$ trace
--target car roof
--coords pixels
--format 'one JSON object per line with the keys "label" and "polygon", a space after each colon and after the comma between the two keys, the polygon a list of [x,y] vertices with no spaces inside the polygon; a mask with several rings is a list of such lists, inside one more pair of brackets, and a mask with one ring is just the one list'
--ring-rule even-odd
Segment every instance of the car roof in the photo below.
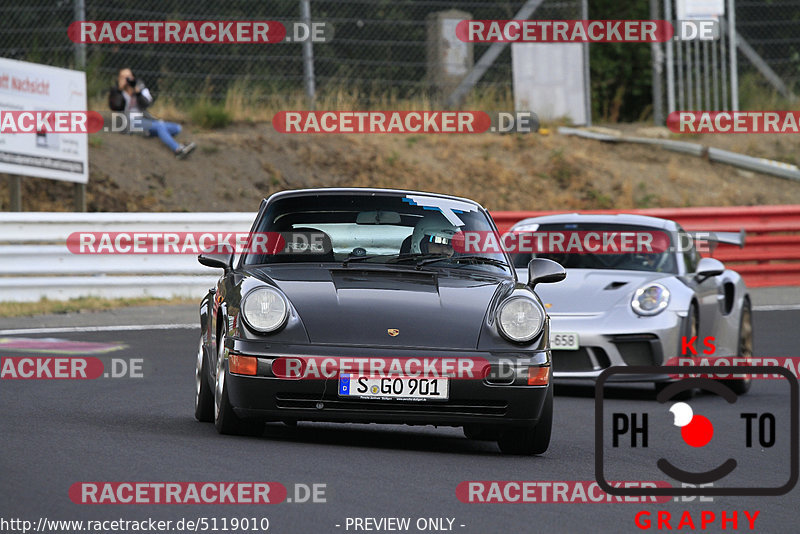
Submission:
{"label": "car roof", "polygon": [[669,231],[677,231],[679,227],[678,224],[671,220],[660,218],[634,214],[591,214],[565,213],[528,218],[517,222],[513,226],[513,228],[524,225],[535,224],[593,223],[632,225],[644,226]]}
{"label": "car roof", "polygon": [[478,207],[483,208],[480,204],[471,199],[436,193],[408,190],[381,188],[352,188],[318,188],[287,190],[276,193],[272,195],[266,200],[270,202],[279,198],[299,196],[326,195],[342,194],[370,196],[371,195],[404,196],[410,195],[419,196],[426,196],[454,200],[472,204]]}

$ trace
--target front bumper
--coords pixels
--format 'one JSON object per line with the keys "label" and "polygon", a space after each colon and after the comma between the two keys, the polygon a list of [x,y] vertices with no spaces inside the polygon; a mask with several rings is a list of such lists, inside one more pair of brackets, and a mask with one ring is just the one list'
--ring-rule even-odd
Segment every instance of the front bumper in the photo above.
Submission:
{"label": "front bumper", "polygon": [[[579,336],[579,350],[552,350],[554,378],[559,381],[574,379],[596,379],[604,369],[614,366],[661,366],[670,358],[679,356],[681,330],[684,317],[676,312],[667,310],[656,316],[646,317],[635,316],[616,321],[598,314],[567,315],[551,314],[551,332],[577,332]],[[608,380],[622,382],[662,381],[670,379],[667,374],[654,373],[653,375],[635,375],[615,374]]]}
{"label": "front bumper", "polygon": [[[290,420],[401,424],[424,424],[448,426],[461,426],[466,424],[535,425],[540,417],[548,386],[527,386],[528,368],[549,367],[550,360],[548,351],[524,351],[496,353],[464,351],[327,346],[271,345],[241,340],[233,340],[230,352],[258,358],[258,377],[229,373],[225,380],[229,400],[236,414],[243,418],[276,421]],[[446,401],[430,400],[423,401],[366,399],[339,396],[338,378],[287,379],[274,376],[271,367],[275,359],[283,357],[311,357],[398,358],[468,358],[485,360],[492,370],[475,378],[452,377],[449,381],[449,397]]]}

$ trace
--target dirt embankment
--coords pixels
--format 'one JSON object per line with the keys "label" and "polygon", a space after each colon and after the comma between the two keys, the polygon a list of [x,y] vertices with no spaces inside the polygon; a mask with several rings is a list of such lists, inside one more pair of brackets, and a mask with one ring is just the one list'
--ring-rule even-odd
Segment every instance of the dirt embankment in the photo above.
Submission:
{"label": "dirt embankment", "polygon": [[[288,135],[276,133],[269,124],[238,124],[219,131],[203,131],[186,124],[179,139],[198,142],[198,149],[185,161],[176,160],[158,140],[110,133],[90,135],[90,176],[88,199],[89,211],[251,211],[257,209],[260,199],[282,189],[310,187],[349,186],[404,188],[447,193],[473,198],[492,210],[569,209],[778,204],[800,204],[800,183],[738,170],[732,167],[647,146],[605,143],[557,135]],[[797,140],[785,135],[705,135],[687,140],[796,164]],[[72,184],[25,178],[23,198],[24,210],[72,211]],[[0,210],[9,210],[8,184],[0,180]],[[633,134],[638,127],[630,125],[622,128]]]}

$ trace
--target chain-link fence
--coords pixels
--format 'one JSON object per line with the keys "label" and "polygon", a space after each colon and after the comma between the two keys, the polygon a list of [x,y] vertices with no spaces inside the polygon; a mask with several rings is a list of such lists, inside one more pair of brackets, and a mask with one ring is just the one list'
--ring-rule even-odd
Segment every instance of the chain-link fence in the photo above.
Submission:
{"label": "chain-link fence", "polygon": [[[800,0],[754,1],[736,1],[736,24],[738,33],[741,38],[775,75],[778,80],[769,80],[773,77],[763,68],[746,59],[740,62],[740,78],[742,86],[743,105],[748,107],[751,99],[756,106],[759,96],[752,93],[765,88],[781,93],[785,96],[796,95],[800,76]],[[786,88],[781,90],[781,83]]]}
{"label": "chain-link fence", "polygon": [[[459,1],[433,0],[310,0],[311,19],[333,25],[334,37],[330,42],[313,45],[315,83],[319,94],[345,91],[361,104],[390,94],[398,99],[425,95],[431,90],[427,77],[427,17],[434,12],[455,9],[469,13],[474,19],[510,19],[526,1],[473,0]],[[159,94],[180,101],[202,98],[223,101],[232,89],[247,93],[254,100],[303,94],[303,46],[294,42],[264,45],[244,44],[86,44],[86,64],[90,97],[102,95],[121,67],[130,67]],[[202,0],[190,2],[178,0],[30,0],[24,4],[0,6],[0,56],[64,67],[75,67],[74,45],[67,37],[67,27],[76,17],[75,4],[85,4],[85,20],[276,20],[285,23],[300,20],[300,0]],[[478,88],[511,91],[511,56],[507,48],[479,81]],[[580,1],[543,0],[532,19],[580,19]],[[476,61],[490,45],[475,44],[474,57]]]}
{"label": "chain-link fence", "polygon": [[[427,97],[432,95],[427,62],[427,20],[431,14],[455,8],[477,19],[509,19],[527,3],[523,0],[310,0],[311,19],[332,24],[335,38],[313,48],[317,95],[346,94],[355,105],[394,98]],[[303,95],[303,46],[294,42],[264,45],[240,44],[172,44],[86,45],[85,54],[90,97],[102,97],[120,67],[131,67],[158,94],[179,103],[204,98],[222,102],[234,91],[247,102],[295,98]],[[197,0],[30,0],[24,3],[0,5],[0,56],[64,67],[76,67],[75,45],[67,37],[67,26],[79,17],[81,4],[85,20],[276,20],[287,23],[300,19],[300,0]],[[738,58],[742,91],[741,108],[759,106],[764,89],[790,95],[800,78],[800,0],[759,1],[741,0],[736,3],[736,30],[741,37]],[[511,56],[508,46],[478,82],[477,91],[511,94]],[[531,18],[542,19],[580,19],[581,0],[544,0]],[[590,17],[599,19],[608,8],[590,1]],[[718,50],[718,70],[729,62],[722,47],[710,44],[711,51]],[[490,45],[474,44],[474,57],[476,62]],[[664,17],[664,0],[656,1],[659,18]],[[610,99],[594,83],[595,98]],[[726,99],[721,84],[718,90],[720,105]],[[742,54],[742,41],[753,53]],[[751,58],[758,57],[762,63],[756,65]]]}
{"label": "chain-link fence", "polygon": [[[800,0],[754,1],[736,1],[732,13],[728,2],[718,4],[717,32],[714,39],[689,39],[653,45],[654,66],[660,74],[661,86],[657,83],[658,77],[654,78],[654,107],[658,110],[660,101],[662,111],[685,110],[775,109],[793,105],[797,95],[797,88],[800,77]],[[673,0],[650,0],[650,16],[658,15],[676,21],[690,3]],[[698,15],[697,19],[687,18],[683,22],[695,22],[706,17]],[[678,20],[675,31],[680,33]],[[658,90],[664,95],[663,103]]]}

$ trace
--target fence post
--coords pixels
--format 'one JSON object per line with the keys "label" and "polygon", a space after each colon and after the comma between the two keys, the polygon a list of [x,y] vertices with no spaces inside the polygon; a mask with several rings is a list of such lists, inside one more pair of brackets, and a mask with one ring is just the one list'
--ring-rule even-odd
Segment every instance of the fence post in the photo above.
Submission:
{"label": "fence post", "polygon": [[731,111],[739,111],[738,86],[737,48],[737,37],[735,23],[735,9],[734,0],[728,0],[727,4],[728,14],[729,59],[730,63],[731,105]]}
{"label": "fence post", "polygon": [[87,212],[86,188],[86,184],[76,183],[75,186],[75,212]]}
{"label": "fence post", "polygon": [[[590,62],[589,43],[587,42],[583,44],[584,92],[584,99],[586,122],[586,126],[592,126],[592,99],[591,92],[590,69]],[[588,0],[581,0],[581,18],[586,21],[589,21]]]}
{"label": "fence post", "polygon": [[[76,43],[74,45],[74,52],[76,69],[84,70],[86,65],[86,47],[85,43]],[[74,0],[74,21],[82,21],[86,19],[85,8],[85,0]]]}
{"label": "fence post", "polygon": [[[86,212],[86,192],[87,188],[86,184],[76,183],[74,189],[75,211],[82,212]],[[75,43],[74,47],[75,61],[75,65],[76,69],[85,71],[86,65],[86,44],[82,43]],[[74,0],[74,21],[82,21],[86,19],[85,6],[85,0]]]}
{"label": "fence post", "polygon": [[[676,96],[674,54],[673,42],[670,38],[665,44],[666,54],[666,62],[667,100],[667,114],[671,113],[676,110]],[[668,21],[673,21],[673,12],[671,0],[664,0],[664,19]],[[682,46],[679,41],[677,46]],[[678,84],[682,86],[682,81]],[[680,60],[678,63],[682,66]]]}
{"label": "fence post", "polygon": [[[651,46],[652,80],[653,120],[656,125],[664,125],[663,108],[663,93],[662,82],[663,60],[660,43],[653,42]],[[659,18],[658,13],[658,0],[649,0],[650,20],[656,20]]]}
{"label": "fence post", "polygon": [[22,192],[21,175],[8,175],[9,179],[10,207],[10,211],[15,212],[22,211]]}
{"label": "fence post", "polygon": [[[302,47],[304,71],[304,82],[306,95],[310,109],[315,109],[316,96],[313,51],[311,39],[309,34],[309,38],[302,43]],[[311,23],[310,0],[300,0],[300,4],[301,18],[302,22],[306,24],[309,29],[311,28]]]}

